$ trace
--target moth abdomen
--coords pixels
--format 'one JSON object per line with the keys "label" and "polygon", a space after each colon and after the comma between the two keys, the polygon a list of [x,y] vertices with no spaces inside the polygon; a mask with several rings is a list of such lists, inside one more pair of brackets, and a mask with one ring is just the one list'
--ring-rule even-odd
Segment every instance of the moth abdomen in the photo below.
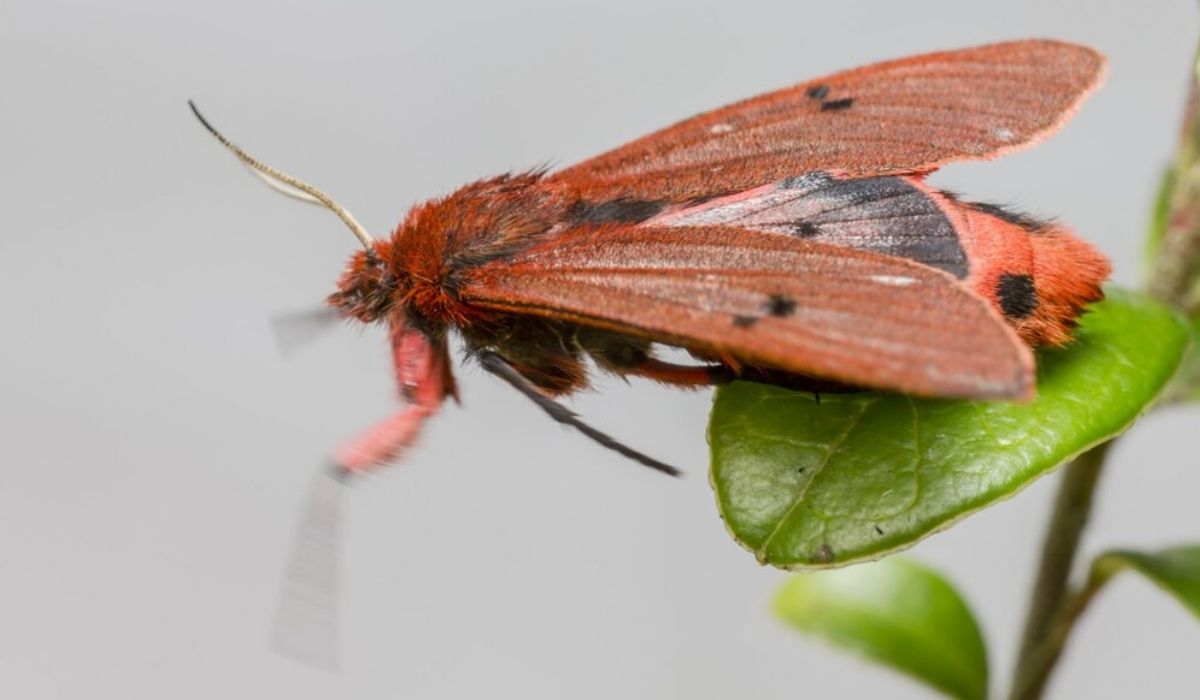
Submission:
{"label": "moth abdomen", "polygon": [[952,222],[969,260],[970,273],[965,282],[994,306],[1025,342],[1032,346],[1060,346],[1069,342],[1077,318],[1088,304],[1103,299],[1102,285],[1112,270],[1106,257],[1064,225],[1039,219],[992,204],[959,201],[951,195],[935,194]]}

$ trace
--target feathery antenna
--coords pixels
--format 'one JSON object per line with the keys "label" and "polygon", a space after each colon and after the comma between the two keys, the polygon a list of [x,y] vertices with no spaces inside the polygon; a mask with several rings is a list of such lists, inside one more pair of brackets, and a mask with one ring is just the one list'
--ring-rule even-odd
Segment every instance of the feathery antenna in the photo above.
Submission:
{"label": "feathery antenna", "polygon": [[263,163],[250,155],[234,144],[208,122],[191,99],[188,104],[194,115],[216,140],[232,153],[247,167],[270,187],[290,197],[321,206],[333,212],[346,224],[368,252],[372,254],[374,240],[361,224],[345,208],[319,189]]}

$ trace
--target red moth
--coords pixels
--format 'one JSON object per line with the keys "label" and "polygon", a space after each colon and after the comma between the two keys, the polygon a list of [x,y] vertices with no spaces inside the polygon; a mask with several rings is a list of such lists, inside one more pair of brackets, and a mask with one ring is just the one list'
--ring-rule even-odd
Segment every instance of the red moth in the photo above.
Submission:
{"label": "red moth", "polygon": [[[605,446],[668,474],[677,472],[582,423],[552,398],[588,387],[585,358],[604,371],[690,388],[740,378],[796,385],[830,384],[946,397],[1027,399],[1035,392],[1033,345],[1064,345],[1084,305],[1098,299],[1110,265],[1097,251],[1062,227],[987,204],[962,201],[925,183],[924,176],[949,161],[995,157],[1035,143],[1058,129],[1101,80],[1105,60],[1089,47],[1033,39],[907,58],[831,75],[705,113],[558,172],[531,171],[486,179],[415,207],[387,240],[375,240],[329,196],[248,156],[196,114],[214,136],[272,185],[335,211],[362,242],[327,302],[345,318],[388,324],[403,408],[334,453],[341,470],[356,472],[384,464],[414,442],[422,425],[455,390],[447,349],[447,333],[458,331],[470,357],[535,401],[556,420],[572,425]],[[700,362],[679,366],[655,359],[654,343],[685,348]]]}

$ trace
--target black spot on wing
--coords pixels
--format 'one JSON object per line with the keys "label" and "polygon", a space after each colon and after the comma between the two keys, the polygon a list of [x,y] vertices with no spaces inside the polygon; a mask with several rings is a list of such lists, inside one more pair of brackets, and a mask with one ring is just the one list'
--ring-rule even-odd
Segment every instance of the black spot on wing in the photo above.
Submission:
{"label": "black spot on wing", "polygon": [[780,317],[787,317],[793,314],[796,308],[796,302],[791,298],[778,294],[772,294],[768,299],[765,305],[765,310],[773,316]]}
{"label": "black spot on wing", "polygon": [[1017,319],[1027,318],[1035,311],[1038,305],[1038,298],[1032,277],[1026,274],[1005,274],[1000,277],[996,287],[996,295],[1003,313],[1010,318]]}
{"label": "black spot on wing", "polygon": [[835,100],[826,101],[821,103],[820,111],[840,111],[848,109],[853,105],[854,99],[855,98],[848,97]]}
{"label": "black spot on wing", "polygon": [[800,221],[792,225],[791,232],[798,237],[803,238],[811,238],[817,236],[820,232],[819,227],[814,223],[807,221]]}
{"label": "black spot on wing", "polygon": [[758,322],[759,318],[755,316],[747,315],[734,315],[732,323],[735,327],[742,328],[747,328],[753,326]]}
{"label": "black spot on wing", "polygon": [[581,200],[572,205],[568,213],[568,220],[574,224],[628,223],[640,223],[660,213],[665,207],[664,202],[619,198],[617,199],[594,203]]}
{"label": "black spot on wing", "polygon": [[806,95],[810,98],[818,100],[823,100],[828,95],[829,89],[828,85],[820,84],[822,85],[816,85],[811,87],[806,90]]}

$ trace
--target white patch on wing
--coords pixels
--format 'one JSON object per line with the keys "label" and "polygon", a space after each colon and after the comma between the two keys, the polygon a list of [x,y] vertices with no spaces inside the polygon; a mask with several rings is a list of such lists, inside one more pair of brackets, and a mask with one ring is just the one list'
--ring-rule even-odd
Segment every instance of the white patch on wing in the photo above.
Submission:
{"label": "white patch on wing", "polygon": [[721,134],[730,132],[734,130],[733,126],[727,123],[718,123],[711,127],[709,131],[713,134]]}
{"label": "white patch on wing", "polygon": [[904,276],[882,275],[872,275],[870,280],[883,284],[891,286],[905,286],[917,283],[918,280]]}
{"label": "white patch on wing", "polygon": [[1010,141],[1015,137],[1015,133],[1010,129],[1003,127],[995,127],[992,131],[994,137],[1002,141]]}

